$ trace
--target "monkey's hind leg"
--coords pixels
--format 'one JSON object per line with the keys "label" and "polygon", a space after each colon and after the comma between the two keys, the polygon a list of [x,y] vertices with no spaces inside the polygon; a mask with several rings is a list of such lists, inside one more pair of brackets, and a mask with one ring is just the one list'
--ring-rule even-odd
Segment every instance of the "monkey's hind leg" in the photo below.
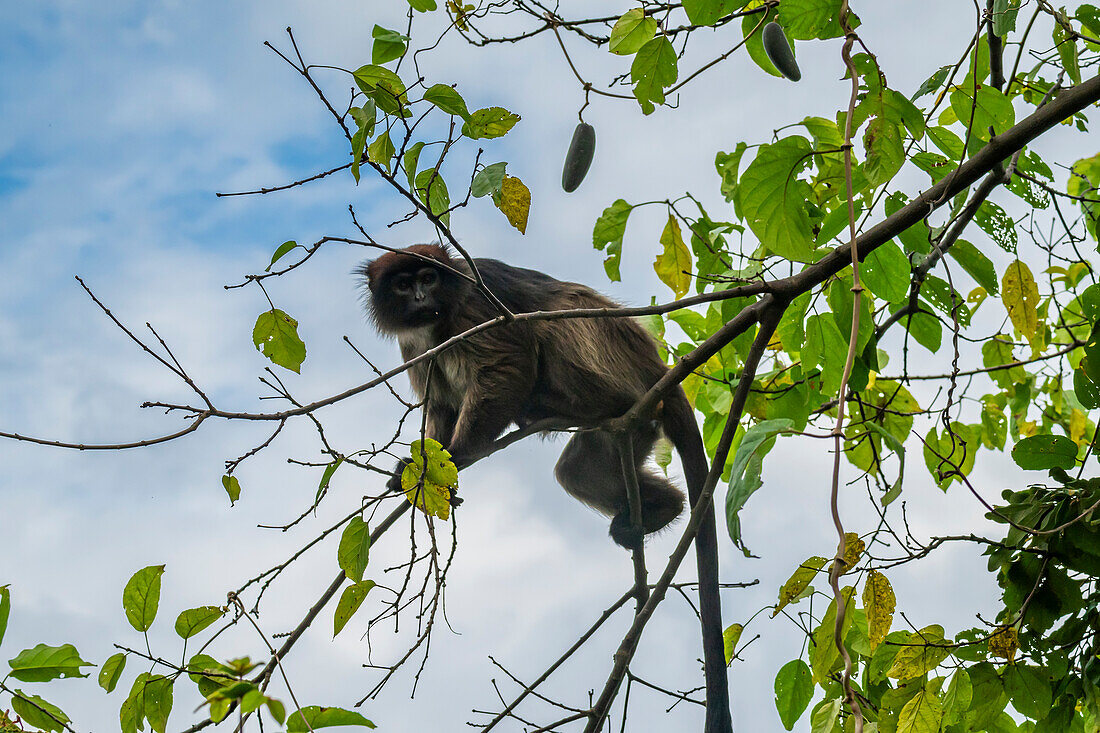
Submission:
{"label": "monkey's hind leg", "polygon": [[[610,529],[611,538],[622,547],[632,548],[638,546],[642,538],[633,533],[631,525],[626,480],[623,474],[617,446],[609,434],[599,431],[585,431],[575,435],[566,446],[555,468],[555,476],[569,494],[604,514],[613,517]],[[683,494],[666,479],[642,465],[650,453],[655,436],[647,433],[634,436],[634,451],[641,506],[643,535],[654,532],[666,526],[682,512],[684,500]]]}

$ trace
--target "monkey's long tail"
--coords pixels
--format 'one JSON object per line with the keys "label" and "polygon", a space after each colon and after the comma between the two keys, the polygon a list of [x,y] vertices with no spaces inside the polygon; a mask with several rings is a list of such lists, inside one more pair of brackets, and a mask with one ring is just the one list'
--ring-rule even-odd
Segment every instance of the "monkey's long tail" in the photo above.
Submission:
{"label": "monkey's long tail", "polygon": [[[712,501],[695,537],[706,692],[706,710],[705,733],[732,733],[719,587],[718,558],[716,522]],[[691,407],[681,387],[664,399],[664,429],[680,455],[688,490],[690,504],[693,508],[698,503],[708,472],[708,467],[703,441]]]}

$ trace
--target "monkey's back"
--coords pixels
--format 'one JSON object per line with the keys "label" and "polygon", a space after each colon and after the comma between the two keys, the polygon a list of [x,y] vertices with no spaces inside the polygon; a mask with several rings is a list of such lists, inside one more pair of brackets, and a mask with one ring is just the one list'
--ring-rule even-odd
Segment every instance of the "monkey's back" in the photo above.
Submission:
{"label": "monkey's back", "polygon": [[[596,316],[515,323],[485,332],[486,337],[506,338],[519,346],[534,350],[537,367],[536,382],[524,417],[531,420],[552,416],[572,418],[582,422],[598,421],[622,414],[663,375],[667,368],[660,358],[655,341],[633,317]],[[512,266],[497,260],[481,258],[474,260],[487,286],[513,313],[575,309],[619,309],[619,304],[585,285],[559,280],[540,272]],[[483,319],[495,315],[491,305],[477,295],[472,296],[483,303]]]}

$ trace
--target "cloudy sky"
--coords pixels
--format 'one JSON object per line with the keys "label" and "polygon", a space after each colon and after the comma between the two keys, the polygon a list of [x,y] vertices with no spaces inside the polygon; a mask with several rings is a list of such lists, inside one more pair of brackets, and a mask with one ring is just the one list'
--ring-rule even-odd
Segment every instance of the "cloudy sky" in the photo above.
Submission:
{"label": "cloudy sky", "polygon": [[[150,322],[199,384],[225,409],[272,409],[258,380],[266,363],[250,344],[254,318],[269,306],[258,288],[223,289],[264,267],[278,243],[354,235],[348,204],[377,240],[398,246],[434,236],[420,221],[387,228],[407,212],[401,201],[367,174],[357,187],[347,173],[277,195],[218,199],[213,193],[286,183],[346,162],[345,140],[304,80],[262,44],[288,49],[289,25],[308,61],[353,69],[369,61],[372,26],[402,27],[404,2],[41,2],[0,4],[0,366],[0,430],[87,443],[136,440],[179,428],[176,418],[138,408],[144,400],[188,401],[187,389],[134,346],[93,304],[73,277],[78,274],[117,317],[139,332]],[[256,526],[287,523],[310,505],[320,473],[285,461],[321,459],[309,425],[291,425],[265,453],[241,466],[242,500],[231,509],[219,482],[224,463],[264,440],[263,426],[220,423],[172,444],[121,453],[82,453],[0,441],[0,583],[12,586],[12,617],[0,653],[5,660],[34,643],[75,643],[85,658],[99,664],[120,645],[145,647],[121,613],[121,589],[134,570],[166,563],[161,617],[151,633],[154,654],[177,660],[181,651],[170,624],[183,607],[224,603],[225,593],[293,552],[380,486],[376,478],[341,470],[316,518],[285,534]],[[585,112],[598,134],[597,162],[579,193],[560,191],[560,167],[583,97],[551,38],[545,35],[524,45],[475,49],[449,38],[421,62],[430,81],[454,82],[473,107],[503,105],[524,117],[511,135],[485,144],[487,161],[504,160],[530,187],[534,204],[526,236],[520,236],[485,199],[455,214],[452,228],[471,251],[591,284],[635,305],[664,290],[651,269],[662,214],[643,210],[630,221],[621,284],[608,284],[591,241],[592,221],[616,197],[637,203],[690,190],[716,212],[725,212],[713,166],[714,151],[768,139],[776,127],[809,114],[829,116],[848,99],[836,41],[798,47],[804,78],[799,85],[769,77],[738,55],[683,90],[678,107],[643,118],[634,103],[599,99]],[[565,496],[550,476],[559,442],[529,440],[465,473],[459,552],[447,584],[449,628],[437,626],[430,658],[412,699],[414,663],[360,710],[387,731],[457,730],[499,706],[492,680],[508,698],[515,689],[488,656],[529,681],[559,655],[630,583],[629,558],[606,540],[606,522]],[[723,543],[724,581],[760,581],[760,586],[725,595],[726,622],[741,621],[770,602],[797,562],[835,547],[827,512],[829,455],[782,443],[743,516],[747,542],[762,559],[746,560]],[[301,374],[285,381],[306,402],[362,383],[370,373],[341,339],[346,335],[382,367],[397,364],[396,347],[369,335],[352,270],[366,252],[338,245],[324,248],[307,267],[267,285],[273,302],[298,320],[310,353]],[[970,10],[945,1],[868,4],[861,31],[895,88],[910,93],[970,36]],[[891,577],[913,624],[943,623],[950,634],[997,610],[997,594],[975,550],[946,550]],[[302,704],[351,705],[378,681],[366,662],[365,615],[332,641],[329,610],[288,658],[289,680]],[[731,681],[736,723],[744,730],[778,730],[771,692],[775,672],[801,648],[790,623],[760,618],[748,630],[761,636],[733,666]],[[697,635],[685,603],[670,597],[650,626],[635,668],[656,683],[679,687],[694,678]],[[307,553],[268,593],[259,620],[268,634],[289,631],[337,571],[333,541]],[[914,469],[906,487],[910,520],[917,536],[980,531],[982,509],[956,488],[944,496]],[[337,447],[348,452],[386,438],[401,410],[382,392],[362,395],[322,415]],[[80,732],[112,730],[125,690],[106,696],[87,679],[33,689],[64,708]],[[549,691],[578,704],[604,677],[627,618],[623,614],[554,678]],[[373,660],[381,664],[403,651],[415,626],[411,618],[371,634]],[[368,577],[395,584],[381,569],[403,561],[402,534],[396,533],[375,549]],[[983,452],[976,474],[991,496],[1020,476]],[[626,64],[577,47],[575,60],[598,81],[626,70]],[[211,648],[216,656],[264,656],[261,641],[244,631]],[[733,45],[728,32],[700,35],[686,69]],[[868,531],[874,524],[858,490],[843,502],[851,530]],[[199,721],[196,695],[178,690],[171,730]],[[697,730],[700,711],[679,706],[659,726],[665,730]],[[663,697],[632,695],[634,720],[665,714]],[[651,543],[651,565],[659,567],[676,540],[671,534]],[[348,79],[333,71],[319,78],[342,101]],[[1055,146],[1081,146],[1068,131]],[[121,688],[142,665],[133,658]],[[551,719],[549,711],[533,707],[532,718]],[[272,693],[291,702],[280,682]]]}

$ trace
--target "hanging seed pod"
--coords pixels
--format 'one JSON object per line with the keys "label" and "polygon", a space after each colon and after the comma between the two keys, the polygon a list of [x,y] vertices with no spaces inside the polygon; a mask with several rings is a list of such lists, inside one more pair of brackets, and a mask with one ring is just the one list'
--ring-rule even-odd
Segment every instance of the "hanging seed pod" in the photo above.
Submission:
{"label": "hanging seed pod", "polygon": [[773,21],[768,23],[764,28],[762,34],[763,47],[769,59],[772,63],[783,76],[793,81],[800,81],[801,73],[795,59],[793,51],[782,28],[778,23]]}
{"label": "hanging seed pod", "polygon": [[562,177],[562,188],[568,193],[575,191],[581,184],[592,162],[595,149],[595,132],[593,127],[586,123],[580,122],[575,129],[569,149],[565,160]]}

